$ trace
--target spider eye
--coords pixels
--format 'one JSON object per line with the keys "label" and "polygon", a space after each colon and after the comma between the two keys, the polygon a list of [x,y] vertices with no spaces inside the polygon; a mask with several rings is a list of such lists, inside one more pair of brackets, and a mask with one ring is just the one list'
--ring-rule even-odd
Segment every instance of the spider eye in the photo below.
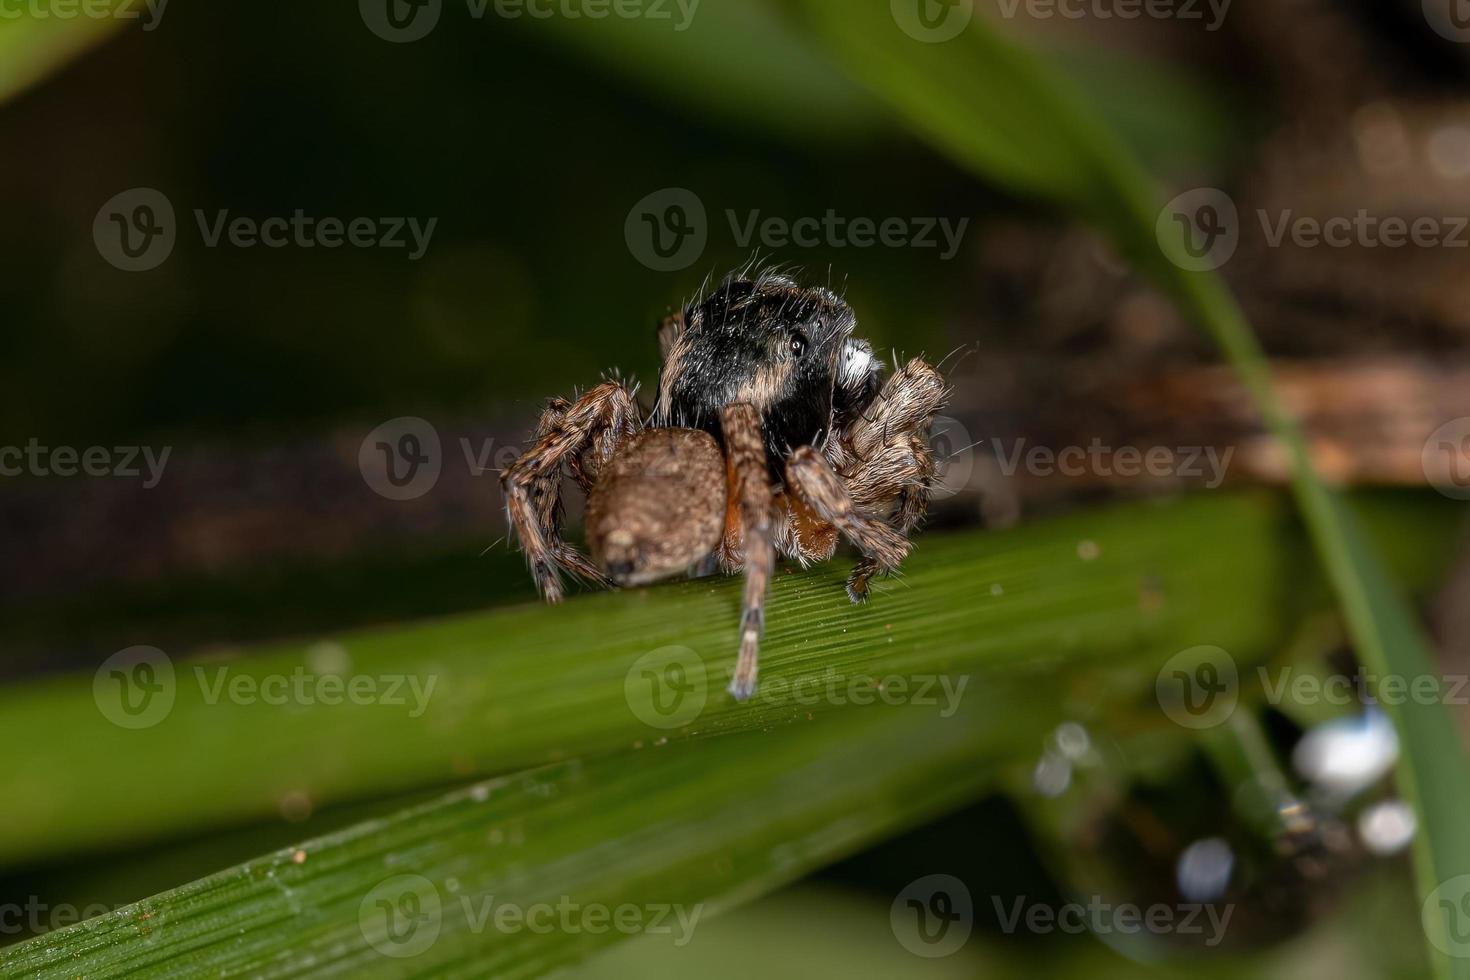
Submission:
{"label": "spider eye", "polygon": [[805,353],[808,347],[808,338],[800,331],[793,331],[788,340],[788,346],[792,355],[799,358]]}

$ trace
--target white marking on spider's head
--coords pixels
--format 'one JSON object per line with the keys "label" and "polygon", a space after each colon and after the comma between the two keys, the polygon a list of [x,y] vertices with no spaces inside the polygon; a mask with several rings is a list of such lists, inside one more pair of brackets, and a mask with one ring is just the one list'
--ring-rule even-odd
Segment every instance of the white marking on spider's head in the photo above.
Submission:
{"label": "white marking on spider's head", "polygon": [[866,341],[854,338],[846,340],[839,372],[838,385],[844,389],[859,387],[876,369],[877,363],[871,347]]}

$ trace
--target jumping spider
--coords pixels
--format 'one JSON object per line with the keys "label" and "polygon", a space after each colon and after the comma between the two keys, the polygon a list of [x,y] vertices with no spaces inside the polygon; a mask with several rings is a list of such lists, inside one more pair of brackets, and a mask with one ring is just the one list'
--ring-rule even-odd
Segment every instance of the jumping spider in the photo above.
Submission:
{"label": "jumping spider", "polygon": [[[729,692],[740,701],[754,692],[765,595],[777,551],[803,564],[832,558],[840,531],[863,553],[846,586],[854,603],[865,601],[872,576],[895,569],[910,549],[907,536],[924,516],[935,471],[927,430],[948,392],[938,371],[916,358],[887,376],[868,343],[853,336],[856,319],[846,302],[825,288],[804,288],[783,274],[762,271],[751,278],[737,274],[658,328],[663,361],[656,402],[646,421],[628,385],[606,380],[573,402],[553,398],[542,416],[531,448],[501,474],[509,516],[541,595],[552,603],[562,598],[561,572],[606,585],[640,585],[688,571],[746,571],[739,656]],[[585,523],[591,560],[561,538],[563,464],[587,496]]]}

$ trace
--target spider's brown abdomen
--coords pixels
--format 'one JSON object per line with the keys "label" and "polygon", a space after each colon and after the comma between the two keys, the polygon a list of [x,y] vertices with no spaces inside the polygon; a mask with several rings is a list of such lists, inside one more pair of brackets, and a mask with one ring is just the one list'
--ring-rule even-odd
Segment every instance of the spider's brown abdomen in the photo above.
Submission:
{"label": "spider's brown abdomen", "polygon": [[726,482],[724,458],[714,439],[704,431],[681,428],[653,428],[642,431],[628,441],[607,464],[588,497],[585,520],[588,545],[595,562],[619,585],[642,585],[682,572],[706,558],[717,547],[724,529]]}

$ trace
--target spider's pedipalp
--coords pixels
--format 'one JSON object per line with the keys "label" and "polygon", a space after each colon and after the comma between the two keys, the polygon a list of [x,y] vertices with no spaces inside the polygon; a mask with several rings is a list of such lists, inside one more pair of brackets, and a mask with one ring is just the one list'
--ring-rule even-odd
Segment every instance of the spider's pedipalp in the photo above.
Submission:
{"label": "spider's pedipalp", "polygon": [[[929,429],[934,416],[945,403],[949,392],[941,374],[922,360],[915,357],[888,378],[869,406],[844,429],[841,439],[848,453],[841,468],[850,494],[862,511],[887,515],[887,524],[906,537],[915,529],[926,513],[935,473],[933,454],[929,444]],[[869,581],[876,574],[894,569],[874,555],[864,555],[849,578],[846,591],[855,603],[866,600]]]}
{"label": "spider's pedipalp", "polygon": [[948,387],[939,372],[919,358],[914,358],[897,369],[883,384],[871,402],[848,425],[844,434],[853,455],[860,459],[869,458],[890,436],[925,430],[934,415],[946,402],[949,394]]}

